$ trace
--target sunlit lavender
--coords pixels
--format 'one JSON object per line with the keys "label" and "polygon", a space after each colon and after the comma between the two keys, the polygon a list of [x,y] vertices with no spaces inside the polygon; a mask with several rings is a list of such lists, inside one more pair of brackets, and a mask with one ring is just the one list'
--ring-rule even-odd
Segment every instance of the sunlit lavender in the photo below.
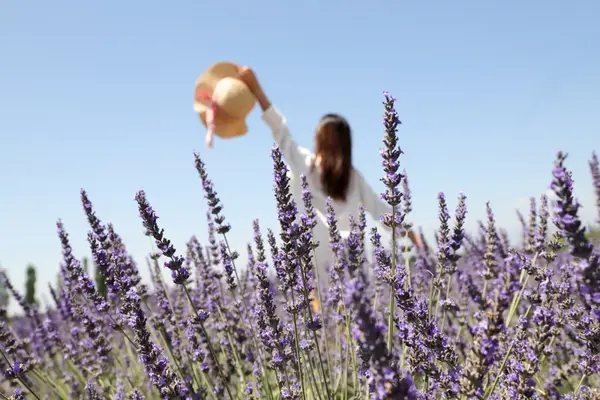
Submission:
{"label": "sunlit lavender", "polygon": [[[50,284],[53,305],[43,309],[13,286],[6,272],[1,272],[2,286],[21,310],[13,316],[0,306],[1,399],[69,400],[74,399],[312,400],[473,399],[600,399],[600,251],[597,234],[600,229],[600,164],[595,153],[589,163],[596,198],[597,221],[582,221],[567,154],[558,152],[554,165],[548,165],[548,186],[554,194],[551,199],[545,194],[531,198],[529,215],[518,215],[523,229],[520,242],[511,243],[494,213],[493,204],[469,204],[467,193],[439,193],[435,241],[418,248],[407,245],[406,237],[415,222],[411,220],[411,195],[406,171],[401,170],[400,121],[391,96],[385,92],[381,182],[386,186],[381,196],[392,211],[380,221],[391,230],[391,242],[383,238],[381,227],[368,229],[364,209],[356,209],[349,236],[339,233],[333,208],[328,206],[329,243],[317,243],[312,235],[316,222],[310,189],[303,176],[303,199],[292,198],[285,161],[276,145],[272,148],[273,177],[274,191],[278,229],[270,230],[255,219],[252,227],[238,227],[227,215],[208,167],[197,153],[190,157],[190,168],[196,168],[205,194],[206,229],[180,248],[171,242],[152,203],[152,193],[132,193],[139,210],[140,230],[154,242],[147,260],[133,260],[114,226],[101,218],[102,207],[81,190],[82,209],[90,225],[88,238],[92,269],[73,256],[67,227],[57,220],[57,245],[63,248],[59,282]],[[326,277],[317,278],[315,246],[329,246],[333,258]],[[234,229],[253,229],[246,248],[233,249],[227,235]],[[465,230],[469,208],[486,209],[486,217],[472,233]],[[142,282],[141,268],[149,269],[151,280]],[[457,209],[449,209],[447,199],[457,198]],[[248,262],[240,265],[241,253],[246,253]]]}

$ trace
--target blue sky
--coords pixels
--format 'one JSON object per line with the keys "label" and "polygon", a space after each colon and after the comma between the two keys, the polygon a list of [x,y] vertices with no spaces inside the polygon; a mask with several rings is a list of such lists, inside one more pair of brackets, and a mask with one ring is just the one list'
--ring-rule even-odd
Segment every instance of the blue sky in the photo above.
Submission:
{"label": "blue sky", "polygon": [[585,219],[594,217],[593,194],[587,164],[592,149],[600,150],[600,23],[600,2],[590,1],[372,1],[266,1],[203,2],[184,0],[168,4],[163,1],[56,1],[52,2],[2,1],[0,10],[0,185],[0,263],[22,288],[27,262],[37,265],[41,282],[54,281],[60,259],[60,246],[55,231],[56,218],[63,218],[77,256],[87,255],[87,225],[79,200],[79,189],[87,189],[101,219],[113,222],[145,273],[144,255],[151,249],[137,214],[134,191],[144,188],[168,235],[181,251],[190,234],[206,239],[205,204],[193,162],[193,150],[200,151],[224,203],[226,215],[233,226],[231,241],[242,253],[251,233],[251,220],[258,216],[265,226],[275,226],[271,177],[271,137],[256,109],[249,120],[250,133],[244,138],[228,141],[217,140],[211,152],[204,147],[204,128],[191,108],[195,77],[214,61],[229,60],[254,67],[270,98],[287,116],[297,142],[311,147],[314,124],[323,113],[338,112],[349,118],[354,130],[355,165],[379,191],[382,93],[387,88],[395,97],[403,124],[401,128],[402,162],[409,175],[415,205],[412,219],[431,233],[436,225],[436,194],[444,190],[453,206],[460,190],[468,195],[470,227],[484,214],[486,200],[490,200],[501,225],[517,236],[516,208],[526,209],[528,196],[538,196],[548,188],[554,155],[558,149],[568,151]]}

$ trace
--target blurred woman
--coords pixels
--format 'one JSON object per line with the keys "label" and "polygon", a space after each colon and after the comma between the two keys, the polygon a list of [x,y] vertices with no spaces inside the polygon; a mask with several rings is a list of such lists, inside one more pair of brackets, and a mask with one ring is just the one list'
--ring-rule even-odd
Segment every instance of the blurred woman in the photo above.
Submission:
{"label": "blurred woman", "polygon": [[[320,120],[315,130],[314,144],[315,148],[314,153],[296,144],[290,134],[286,119],[283,115],[269,100],[258,81],[254,72],[247,66],[239,69],[239,77],[253,92],[263,112],[262,118],[269,127],[290,171],[290,184],[292,193],[299,209],[303,206],[300,175],[305,173],[313,199],[313,203],[317,217],[317,225],[314,230],[315,238],[320,244],[316,251],[316,266],[322,288],[327,287],[327,276],[324,268],[332,259],[332,252],[328,246],[329,236],[326,218],[326,207],[327,197],[331,198],[336,215],[338,228],[343,238],[347,237],[350,231],[349,216],[357,216],[361,204],[369,215],[378,221],[382,215],[391,211],[390,206],[383,202],[352,164],[352,150],[351,127],[343,117],[335,114],[326,114]],[[421,247],[421,240],[411,231],[408,236],[417,247]]]}

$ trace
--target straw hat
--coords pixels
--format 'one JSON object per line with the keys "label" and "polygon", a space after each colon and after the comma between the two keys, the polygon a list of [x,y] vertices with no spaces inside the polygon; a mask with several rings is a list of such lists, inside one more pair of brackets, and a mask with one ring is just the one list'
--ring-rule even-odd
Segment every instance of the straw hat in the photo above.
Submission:
{"label": "straw hat", "polygon": [[204,125],[209,129],[207,140],[208,144],[212,145],[212,133],[222,138],[232,138],[244,135],[248,130],[245,120],[256,104],[256,98],[243,81],[237,79],[239,67],[235,64],[227,62],[221,62],[213,65],[209,68],[197,79],[195,87],[194,110],[199,116]]}

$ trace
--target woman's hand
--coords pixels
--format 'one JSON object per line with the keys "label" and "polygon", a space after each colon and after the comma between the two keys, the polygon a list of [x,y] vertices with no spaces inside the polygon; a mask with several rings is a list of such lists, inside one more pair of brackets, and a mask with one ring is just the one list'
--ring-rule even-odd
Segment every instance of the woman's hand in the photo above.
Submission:
{"label": "woman's hand", "polygon": [[238,79],[245,83],[252,92],[256,95],[262,91],[261,87],[256,76],[254,72],[251,68],[247,66],[239,67],[238,74]]}
{"label": "woman's hand", "polygon": [[245,83],[251,91],[255,96],[261,107],[263,112],[270,108],[271,104],[264,92],[253,70],[250,67],[244,66],[239,68],[238,73],[238,79]]}

